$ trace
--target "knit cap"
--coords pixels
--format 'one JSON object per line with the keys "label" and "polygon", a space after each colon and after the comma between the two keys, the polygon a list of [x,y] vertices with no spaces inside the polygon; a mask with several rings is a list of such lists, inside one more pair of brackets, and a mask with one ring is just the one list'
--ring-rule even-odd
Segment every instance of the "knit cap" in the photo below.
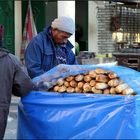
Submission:
{"label": "knit cap", "polygon": [[73,19],[69,17],[64,16],[60,16],[62,17],[59,17],[53,20],[52,25],[51,23],[51,27],[59,29],[60,31],[64,31],[68,33],[73,34],[75,31],[75,25]]}

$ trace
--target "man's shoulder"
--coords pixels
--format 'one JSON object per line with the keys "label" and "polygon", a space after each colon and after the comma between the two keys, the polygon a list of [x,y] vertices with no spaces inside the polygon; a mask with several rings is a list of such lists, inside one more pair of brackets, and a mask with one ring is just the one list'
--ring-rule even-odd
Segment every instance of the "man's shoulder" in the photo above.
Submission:
{"label": "man's shoulder", "polygon": [[8,54],[8,55],[10,59],[11,59],[13,63],[17,64],[21,64],[20,59],[18,57],[11,53]]}
{"label": "man's shoulder", "polygon": [[34,40],[38,40],[36,41],[43,40],[49,38],[48,35],[48,33],[44,31],[43,31],[39,33],[32,39]]}
{"label": "man's shoulder", "polygon": [[43,38],[43,31],[37,34],[37,35],[33,37],[33,40],[38,40],[42,38]]}

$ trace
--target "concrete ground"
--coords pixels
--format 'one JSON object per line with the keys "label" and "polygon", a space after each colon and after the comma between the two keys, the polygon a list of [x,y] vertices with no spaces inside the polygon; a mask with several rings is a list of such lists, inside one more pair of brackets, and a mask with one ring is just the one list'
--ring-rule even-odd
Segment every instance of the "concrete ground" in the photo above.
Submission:
{"label": "concrete ground", "polygon": [[17,131],[17,117],[18,103],[20,100],[20,98],[13,96],[12,97],[11,103],[10,110],[8,118],[8,121],[5,134],[4,138],[5,140],[10,139],[16,139]]}

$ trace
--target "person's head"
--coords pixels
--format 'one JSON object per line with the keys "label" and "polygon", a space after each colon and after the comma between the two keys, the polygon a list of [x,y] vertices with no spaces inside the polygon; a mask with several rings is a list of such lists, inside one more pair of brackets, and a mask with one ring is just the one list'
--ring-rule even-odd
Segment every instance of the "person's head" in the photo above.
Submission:
{"label": "person's head", "polygon": [[62,16],[60,17],[59,17],[55,19],[54,20],[51,25],[52,29],[52,35],[55,42],[55,43],[60,44],[66,44],[69,37],[73,34],[74,34],[75,30],[75,25],[73,20],[71,19],[73,18]]}

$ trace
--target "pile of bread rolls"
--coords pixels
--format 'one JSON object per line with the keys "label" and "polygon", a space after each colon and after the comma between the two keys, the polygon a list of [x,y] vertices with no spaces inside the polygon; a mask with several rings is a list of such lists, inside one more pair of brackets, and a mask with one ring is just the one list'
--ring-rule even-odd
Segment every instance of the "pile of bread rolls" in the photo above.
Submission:
{"label": "pile of bread rolls", "polygon": [[73,93],[85,93],[104,94],[108,94],[119,95],[117,94],[126,95],[135,95],[134,90],[128,86],[128,84],[123,82],[118,76],[117,74],[111,71],[106,70],[101,68],[96,68],[95,70],[91,70],[87,73],[84,74],[72,75],[63,79],[61,78],[57,81],[56,85],[51,88],[50,91],[62,93],[64,92]]}

